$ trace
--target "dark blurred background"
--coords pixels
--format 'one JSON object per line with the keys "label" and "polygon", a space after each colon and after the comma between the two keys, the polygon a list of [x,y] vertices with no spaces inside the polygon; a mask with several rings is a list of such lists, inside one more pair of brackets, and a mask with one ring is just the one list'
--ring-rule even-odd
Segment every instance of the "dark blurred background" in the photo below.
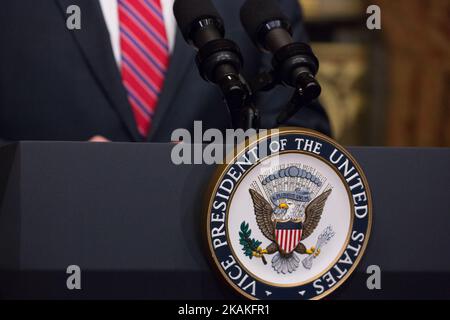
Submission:
{"label": "dark blurred background", "polygon": [[[450,0],[300,0],[303,6],[307,28],[314,48],[321,61],[320,79],[323,86],[322,100],[328,111],[332,122],[335,138],[342,143],[348,145],[425,146],[450,146]],[[372,31],[366,28],[367,7],[374,4],[381,8],[381,17],[382,29]]]}

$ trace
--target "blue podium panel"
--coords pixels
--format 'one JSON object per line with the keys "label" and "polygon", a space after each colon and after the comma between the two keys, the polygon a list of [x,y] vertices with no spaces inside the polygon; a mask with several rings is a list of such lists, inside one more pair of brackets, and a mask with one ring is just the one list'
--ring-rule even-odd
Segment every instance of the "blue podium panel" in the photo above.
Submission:
{"label": "blue podium panel", "polygon": [[[170,159],[172,144],[138,144],[116,143],[105,144],[48,142],[23,142],[0,147],[0,298],[101,299],[216,299],[237,297],[216,274],[207,257],[207,252],[203,241],[202,210],[207,187],[215,167],[204,165],[173,165]],[[366,254],[355,273],[344,286],[331,295],[330,299],[450,298],[450,159],[450,149],[349,148],[364,169],[371,186],[374,204],[374,225]],[[69,265],[79,265],[82,271],[82,290],[69,291],[66,287],[66,270]],[[378,265],[382,271],[382,290],[369,291],[366,286],[366,268],[371,265]]]}

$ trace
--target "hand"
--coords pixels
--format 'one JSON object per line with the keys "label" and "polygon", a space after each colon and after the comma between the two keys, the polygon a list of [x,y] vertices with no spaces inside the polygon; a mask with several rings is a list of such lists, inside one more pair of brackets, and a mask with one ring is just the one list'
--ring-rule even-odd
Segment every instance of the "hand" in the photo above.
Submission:
{"label": "hand", "polygon": [[110,140],[102,136],[98,135],[97,135],[95,136],[94,136],[87,141],[92,142],[99,142],[103,143],[107,142],[111,142]]}

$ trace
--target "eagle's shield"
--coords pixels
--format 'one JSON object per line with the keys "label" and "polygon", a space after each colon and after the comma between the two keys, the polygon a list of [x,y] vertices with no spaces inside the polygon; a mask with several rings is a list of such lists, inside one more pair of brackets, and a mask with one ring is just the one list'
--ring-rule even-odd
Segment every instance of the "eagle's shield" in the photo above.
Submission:
{"label": "eagle's shield", "polygon": [[300,243],[302,234],[302,227],[303,227],[301,222],[287,221],[289,222],[277,222],[276,225],[275,232],[276,240],[279,246],[280,250],[284,253],[288,254],[292,252],[297,246]]}

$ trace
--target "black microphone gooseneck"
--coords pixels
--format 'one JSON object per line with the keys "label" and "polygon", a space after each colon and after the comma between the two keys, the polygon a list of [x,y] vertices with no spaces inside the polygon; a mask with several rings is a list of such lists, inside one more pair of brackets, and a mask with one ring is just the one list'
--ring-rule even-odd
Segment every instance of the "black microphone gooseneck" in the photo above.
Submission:
{"label": "black microphone gooseneck", "polygon": [[210,0],[176,0],[174,4],[174,14],[178,25],[186,41],[198,50],[196,61],[199,71],[203,79],[214,84],[218,85],[230,110],[232,120],[234,128],[242,128],[247,129],[255,126],[256,120],[256,112],[254,108],[249,102],[250,94],[249,89],[244,79],[241,75],[243,60],[239,47],[232,41],[224,38],[225,32],[223,20]]}
{"label": "black microphone gooseneck", "polygon": [[288,86],[294,87],[296,91],[292,99],[280,113],[277,120],[278,124],[282,124],[294,115],[302,106],[306,105],[318,97],[321,92],[321,88],[315,77],[318,71],[319,63],[310,46],[304,43],[295,42],[292,37],[292,29],[288,18],[285,16],[276,0],[247,0],[241,9],[241,22],[252,40],[261,50],[271,52],[274,56],[272,62],[274,70],[274,77],[279,81]]}

